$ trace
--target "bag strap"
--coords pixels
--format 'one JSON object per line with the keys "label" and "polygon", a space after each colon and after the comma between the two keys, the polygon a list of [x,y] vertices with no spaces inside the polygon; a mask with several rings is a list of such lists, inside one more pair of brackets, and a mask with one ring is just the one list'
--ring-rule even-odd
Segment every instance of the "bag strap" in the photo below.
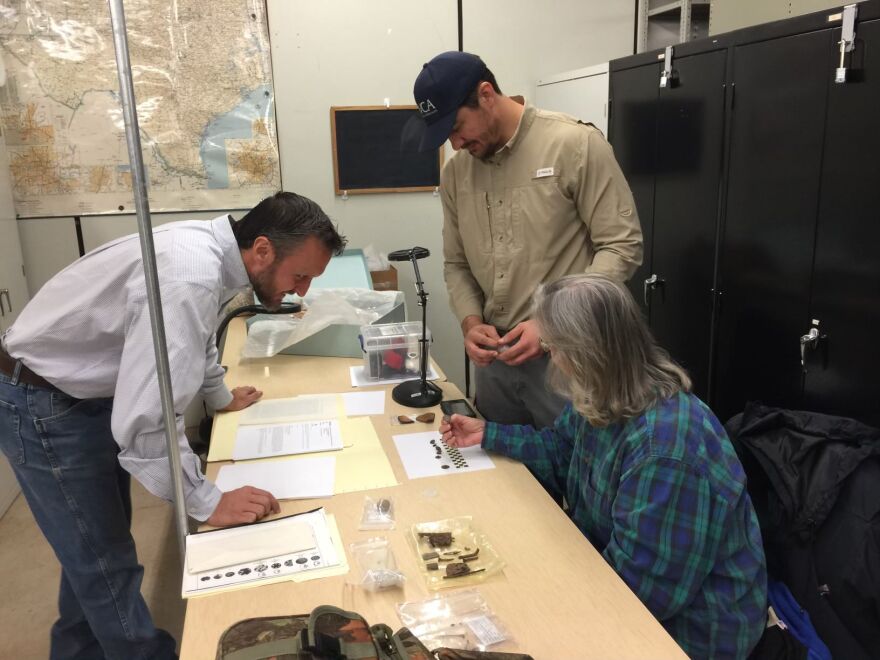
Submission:
{"label": "bag strap", "polygon": [[[310,615],[308,628],[303,631],[303,649],[317,655],[317,657],[332,660],[357,660],[377,658],[381,660],[385,659],[377,645],[370,628],[365,619],[358,614],[334,606],[324,605],[314,609]],[[318,623],[321,617],[334,616],[342,619],[361,622],[364,628],[370,635],[369,641],[347,641],[339,636],[334,636],[318,632]]]}

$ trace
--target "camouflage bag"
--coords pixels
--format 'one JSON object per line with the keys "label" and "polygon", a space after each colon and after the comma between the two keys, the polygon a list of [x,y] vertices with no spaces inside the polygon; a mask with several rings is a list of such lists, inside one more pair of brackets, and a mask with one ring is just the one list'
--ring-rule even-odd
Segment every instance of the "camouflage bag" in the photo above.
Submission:
{"label": "camouflage bag", "polygon": [[385,624],[370,626],[360,615],[331,606],[320,606],[309,615],[253,618],[236,623],[223,634],[218,645],[217,660],[433,660],[433,655],[405,627],[395,633]]}
{"label": "camouflage bag", "polygon": [[437,649],[433,654],[405,627],[395,633],[385,624],[370,626],[360,615],[332,606],[320,606],[309,615],[253,618],[236,623],[223,634],[218,645],[216,660],[533,660],[529,655]]}

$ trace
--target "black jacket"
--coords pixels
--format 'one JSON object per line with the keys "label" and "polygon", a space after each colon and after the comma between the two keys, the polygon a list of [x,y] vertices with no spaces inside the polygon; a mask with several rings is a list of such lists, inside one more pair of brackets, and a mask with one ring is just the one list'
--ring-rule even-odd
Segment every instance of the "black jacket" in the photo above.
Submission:
{"label": "black jacket", "polygon": [[798,602],[808,613],[817,631],[836,659],[855,660],[862,658],[880,658],[880,430],[866,426],[854,420],[807,412],[789,411],[749,403],[744,412],[734,417],[725,424],[748,477],[748,490],[759,517],[770,574],[787,585]]}

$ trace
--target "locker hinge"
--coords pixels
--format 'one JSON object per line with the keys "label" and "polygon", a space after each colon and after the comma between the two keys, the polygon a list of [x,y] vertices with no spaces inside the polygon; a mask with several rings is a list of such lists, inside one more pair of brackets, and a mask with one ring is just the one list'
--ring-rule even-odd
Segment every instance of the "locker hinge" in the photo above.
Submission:
{"label": "locker hinge", "polygon": [[675,86],[677,77],[676,73],[673,69],[673,54],[674,50],[672,46],[667,46],[663,57],[664,63],[659,84],[660,88],[670,88]]}
{"label": "locker hinge", "polygon": [[836,70],[835,75],[835,83],[845,83],[847,80],[847,74],[848,68],[845,66],[846,54],[853,52],[855,45],[855,24],[858,14],[858,6],[855,4],[851,4],[844,7],[842,19],[842,28],[841,39],[839,43],[840,49],[840,57],[839,66]]}

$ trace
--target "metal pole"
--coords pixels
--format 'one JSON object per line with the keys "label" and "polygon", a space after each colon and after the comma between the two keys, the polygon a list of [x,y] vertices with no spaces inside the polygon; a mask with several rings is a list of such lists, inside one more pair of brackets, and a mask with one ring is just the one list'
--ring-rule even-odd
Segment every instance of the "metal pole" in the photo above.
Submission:
{"label": "metal pole", "polygon": [[679,42],[684,43],[690,41],[692,37],[692,8],[693,0],[681,0],[680,19],[680,25]]}
{"label": "metal pole", "polygon": [[132,174],[133,191],[138,223],[158,378],[172,482],[176,525],[181,563],[185,558],[185,541],[187,533],[187,517],[181,477],[182,473],[165,332],[146,185],[146,179],[140,141],[123,6],[122,0],[108,0],[111,19],[127,144]]}
{"label": "metal pole", "polygon": [[647,48],[648,16],[648,0],[639,0],[637,8],[636,29],[636,53],[646,52]]}

